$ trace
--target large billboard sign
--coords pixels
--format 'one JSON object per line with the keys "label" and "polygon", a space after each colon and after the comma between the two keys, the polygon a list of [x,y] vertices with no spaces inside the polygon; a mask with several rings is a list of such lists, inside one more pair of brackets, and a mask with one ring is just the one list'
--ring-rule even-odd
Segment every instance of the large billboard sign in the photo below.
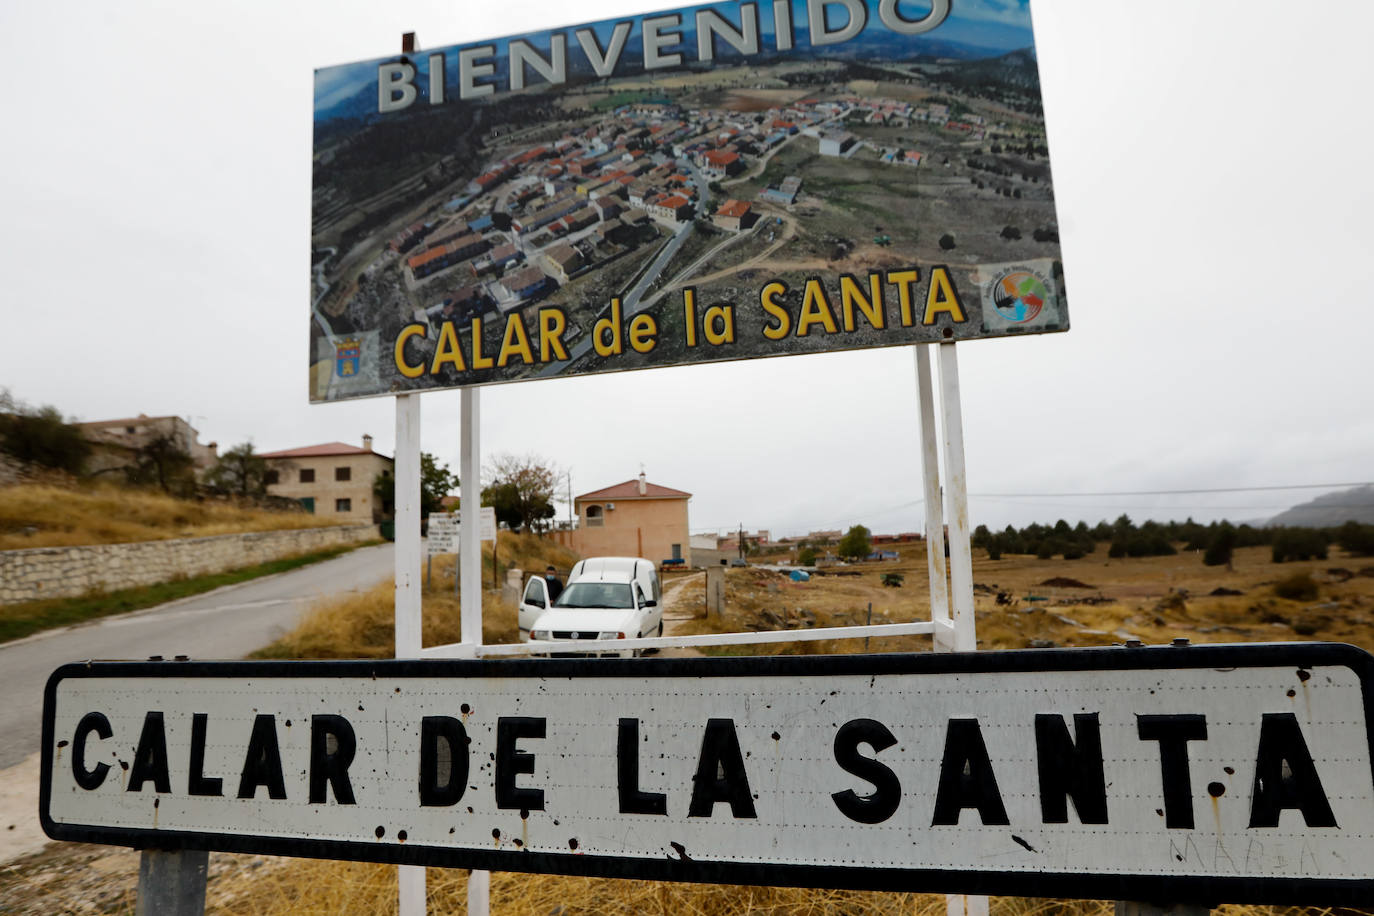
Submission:
{"label": "large billboard sign", "polygon": [[487,869],[673,880],[1092,898],[1367,905],[1374,901],[1374,782],[1370,744],[1371,655],[1347,645],[1284,645],[745,659],[148,663],[81,663],[55,671],[45,694],[40,813],[45,830],[56,839],[148,846],[201,848]]}
{"label": "large billboard sign", "polygon": [[1028,0],[778,0],[717,3],[418,52],[315,71],[310,397],[325,400],[577,374],[780,355],[1060,331],[1069,328],[1055,208]]}

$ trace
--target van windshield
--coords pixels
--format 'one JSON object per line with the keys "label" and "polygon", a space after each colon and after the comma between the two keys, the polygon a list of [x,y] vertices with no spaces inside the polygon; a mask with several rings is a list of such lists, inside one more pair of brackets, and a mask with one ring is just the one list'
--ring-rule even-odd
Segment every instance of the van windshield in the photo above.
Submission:
{"label": "van windshield", "polygon": [[628,584],[621,583],[577,582],[566,586],[554,603],[554,607],[631,609],[634,607],[630,588]]}

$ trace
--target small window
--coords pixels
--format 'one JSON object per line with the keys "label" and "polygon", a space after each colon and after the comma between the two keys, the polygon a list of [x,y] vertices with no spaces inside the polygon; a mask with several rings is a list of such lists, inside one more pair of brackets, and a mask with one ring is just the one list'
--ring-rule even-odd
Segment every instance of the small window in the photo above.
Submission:
{"label": "small window", "polygon": [[302,469],[300,472],[300,483],[304,484],[309,483],[313,483],[315,480],[315,469]]}
{"label": "small window", "polygon": [[341,513],[346,513],[351,512],[351,499],[347,498],[336,499],[336,512]]}
{"label": "small window", "polygon": [[279,472],[276,470],[267,470],[264,474],[264,483],[268,485],[274,485],[279,483]]}
{"label": "small window", "polygon": [[351,471],[350,467],[345,466],[335,468],[334,480],[342,482],[351,480]]}
{"label": "small window", "polygon": [[588,526],[595,527],[604,526],[604,521],[603,508],[599,505],[589,505],[586,509],[586,521]]}

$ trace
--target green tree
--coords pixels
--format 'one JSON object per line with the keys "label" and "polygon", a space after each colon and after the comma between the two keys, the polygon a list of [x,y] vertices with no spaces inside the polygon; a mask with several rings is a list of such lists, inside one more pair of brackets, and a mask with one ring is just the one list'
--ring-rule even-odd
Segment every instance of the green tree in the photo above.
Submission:
{"label": "green tree", "polygon": [[814,565],[816,558],[816,549],[810,546],[804,546],[799,550],[798,557],[798,561],[799,565],[806,566]]}
{"label": "green tree", "polygon": [[252,442],[248,441],[236,446],[221,454],[216,464],[206,476],[207,483],[218,490],[244,498],[257,498],[266,494],[266,461],[255,453]]}
{"label": "green tree", "polygon": [[[422,452],[420,456],[420,513],[425,516],[443,511],[443,499],[451,494],[459,485],[459,478],[451,472],[447,465],[440,462],[430,453]],[[373,493],[383,505],[395,506],[395,478],[392,473],[382,472],[375,477],[373,483]]]}
{"label": "green tree", "polygon": [[1290,527],[1277,530],[1271,544],[1273,562],[1280,563],[1290,560],[1328,559],[1328,543],[1325,533],[1318,529]]}
{"label": "green tree", "polygon": [[989,560],[1001,560],[1004,548],[1003,544],[1004,536],[999,534],[990,537],[987,542],[986,547]]}
{"label": "green tree", "polygon": [[0,390],[0,450],[23,462],[77,474],[81,472],[91,452],[91,446],[82,435],[78,427],[64,421],[56,407],[29,408],[15,401],[6,390]]}
{"label": "green tree", "polygon": [[1235,528],[1226,522],[1222,522],[1216,528],[1206,546],[1203,559],[1204,565],[1211,566],[1225,565],[1229,570],[1232,565],[1233,555],[1237,540],[1237,534]]}
{"label": "green tree", "polygon": [[487,471],[491,482],[482,491],[483,502],[495,509],[498,521],[506,523],[511,528],[542,534],[555,514],[553,500],[560,472],[537,455],[523,455],[502,454],[493,459]]}
{"label": "green tree", "polygon": [[843,559],[861,559],[868,556],[871,551],[871,531],[863,525],[855,525],[848,530],[837,546],[837,554]]}
{"label": "green tree", "polygon": [[1336,529],[1336,539],[1339,546],[1353,556],[1363,557],[1374,556],[1374,525],[1364,524],[1351,520]]}

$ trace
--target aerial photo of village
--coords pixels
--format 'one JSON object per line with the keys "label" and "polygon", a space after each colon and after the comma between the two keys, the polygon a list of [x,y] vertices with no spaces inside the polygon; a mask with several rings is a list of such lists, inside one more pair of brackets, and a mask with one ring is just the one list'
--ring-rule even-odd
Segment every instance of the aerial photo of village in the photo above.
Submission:
{"label": "aerial photo of village", "polygon": [[[979,309],[979,266],[1032,261],[1058,265],[1059,244],[1036,61],[1032,50],[990,51],[912,41],[909,59],[865,58],[861,47],[828,58],[743,60],[598,79],[590,77],[452,106],[417,106],[403,118],[382,119],[340,110],[315,122],[310,397],[321,400],[432,387],[684,362],[686,342],[704,335],[720,346],[711,359],[747,357],[762,328],[779,324],[760,305],[760,287],[780,280],[786,291],[775,298],[797,317],[806,280],[849,275],[868,293],[881,273],[944,264],[968,310]],[[629,346],[610,360],[593,347],[594,324],[609,315],[622,325],[640,313],[650,316],[658,344],[651,356]],[[479,328],[478,352],[509,357],[509,315],[520,312],[530,342],[494,368],[481,368],[465,335],[458,358],[434,360],[445,321],[467,336]],[[889,329],[836,317],[844,348],[893,343],[897,295],[888,289]],[[837,348],[804,326],[768,353]],[[540,354],[539,312],[558,308],[557,343]],[[392,355],[397,337],[409,326],[405,357],[425,371],[401,374]],[[905,341],[939,338],[917,324]]]}

